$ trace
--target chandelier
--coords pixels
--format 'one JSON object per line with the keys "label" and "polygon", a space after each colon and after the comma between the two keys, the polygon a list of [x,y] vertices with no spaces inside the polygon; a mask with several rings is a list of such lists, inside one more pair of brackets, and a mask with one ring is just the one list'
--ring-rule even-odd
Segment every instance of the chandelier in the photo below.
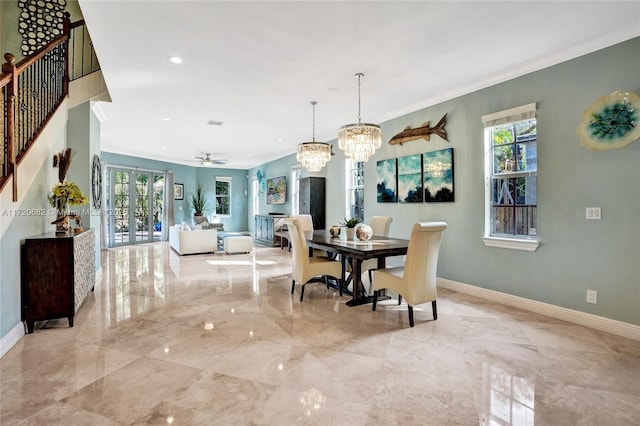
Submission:
{"label": "chandelier", "polygon": [[360,81],[364,74],[362,73],[355,74],[358,79],[358,123],[345,125],[340,128],[338,133],[339,143],[339,148],[344,151],[347,156],[352,158],[355,162],[365,162],[374,154],[376,149],[380,148],[382,143],[381,136],[381,130],[379,126],[375,124],[361,122],[360,85]]}
{"label": "chandelier", "polygon": [[315,141],[315,109],[316,101],[310,101],[313,109],[313,137],[312,142],[306,142],[298,144],[296,159],[310,172],[317,172],[321,170],[331,158],[331,145],[327,143]]}

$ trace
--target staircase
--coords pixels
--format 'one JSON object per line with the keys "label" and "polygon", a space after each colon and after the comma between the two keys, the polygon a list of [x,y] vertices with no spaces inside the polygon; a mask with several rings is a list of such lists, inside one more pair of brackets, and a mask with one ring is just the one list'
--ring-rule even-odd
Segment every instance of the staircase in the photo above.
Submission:
{"label": "staircase", "polygon": [[0,193],[11,188],[13,201],[18,202],[18,167],[58,109],[69,94],[69,82],[101,70],[83,19],[70,24],[68,12],[65,17],[63,34],[28,57],[15,64],[15,56],[9,53],[5,53],[0,78],[0,85],[3,94],[2,125],[0,129],[1,144],[0,149]]}

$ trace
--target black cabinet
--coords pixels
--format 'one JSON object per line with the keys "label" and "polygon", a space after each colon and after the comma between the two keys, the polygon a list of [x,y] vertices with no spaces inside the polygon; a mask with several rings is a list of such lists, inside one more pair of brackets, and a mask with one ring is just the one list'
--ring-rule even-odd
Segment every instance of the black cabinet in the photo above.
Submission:
{"label": "black cabinet", "polygon": [[299,214],[310,214],[313,219],[313,225],[315,230],[325,229],[325,178],[319,177],[308,177],[300,179],[299,185]]}
{"label": "black cabinet", "polygon": [[22,271],[22,319],[26,322],[28,333],[33,333],[35,321],[47,320],[66,317],[71,327],[76,313],[86,298],[89,292],[93,291],[95,280],[95,237],[93,229],[79,233],[62,236],[50,233],[27,238],[23,246]]}

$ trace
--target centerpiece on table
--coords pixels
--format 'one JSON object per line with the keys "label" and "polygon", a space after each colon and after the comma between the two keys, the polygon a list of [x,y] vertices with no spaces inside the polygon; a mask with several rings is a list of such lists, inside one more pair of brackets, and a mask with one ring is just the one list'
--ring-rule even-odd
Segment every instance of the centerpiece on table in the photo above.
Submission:
{"label": "centerpiece on table", "polygon": [[352,217],[348,219],[346,218],[341,222],[340,223],[341,226],[345,226],[347,229],[347,240],[353,240],[354,238],[354,232],[355,226],[361,222],[361,219],[357,217]]}
{"label": "centerpiece on table", "polygon": [[51,206],[56,209],[56,219],[52,223],[56,228],[56,234],[67,234],[70,230],[70,219],[80,222],[80,216],[70,213],[69,206],[88,204],[88,199],[74,182],[65,181],[66,174],[70,165],[72,150],[69,148],[54,156],[54,167],[58,166],[58,181],[53,186],[48,199]]}

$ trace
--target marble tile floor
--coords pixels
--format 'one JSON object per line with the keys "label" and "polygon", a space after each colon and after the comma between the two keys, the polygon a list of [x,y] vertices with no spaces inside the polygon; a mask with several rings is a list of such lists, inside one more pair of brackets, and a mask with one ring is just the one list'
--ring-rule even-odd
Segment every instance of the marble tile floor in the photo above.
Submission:
{"label": "marble tile floor", "polygon": [[634,341],[446,290],[439,290],[438,321],[432,321],[430,303],[415,308],[416,327],[408,327],[406,307],[383,301],[374,313],[370,305],[348,308],[347,299],[317,283],[307,286],[303,303],[290,294],[291,253],[277,248],[259,248],[247,255],[208,254],[179,257],[164,242],[112,249],[103,253],[102,280],[79,311],[72,329],[64,319],[40,323],[0,360],[0,425],[292,425],[640,425],[640,342]]}

